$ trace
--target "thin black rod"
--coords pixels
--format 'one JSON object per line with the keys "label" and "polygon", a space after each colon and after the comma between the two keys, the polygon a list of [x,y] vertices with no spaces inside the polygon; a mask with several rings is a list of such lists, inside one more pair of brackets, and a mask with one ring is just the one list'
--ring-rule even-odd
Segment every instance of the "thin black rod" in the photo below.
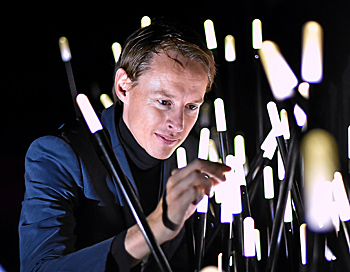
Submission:
{"label": "thin black rod", "polygon": [[195,249],[195,254],[197,270],[195,271],[199,271],[201,270],[205,252],[205,244],[207,216],[207,213],[198,213],[199,222],[198,231],[199,238],[195,240],[197,240],[197,245]]}
{"label": "thin black rod", "polygon": [[288,163],[286,171],[286,178],[281,184],[279,192],[277,205],[274,222],[273,223],[271,238],[270,243],[270,248],[267,261],[267,267],[266,271],[274,271],[279,249],[280,248],[281,236],[283,228],[283,223],[284,213],[287,201],[289,191],[290,191],[293,184],[294,177],[296,165],[299,153],[298,150],[299,145],[299,141],[298,137],[293,137],[288,158]]}
{"label": "thin black rod", "polygon": [[66,61],[68,62],[65,62],[65,67],[69,84],[72,100],[74,108],[74,110],[76,118],[78,118],[82,117],[81,113],[77,105],[76,101],[77,91],[74,78],[72,69],[70,61]]}
{"label": "thin black rod", "polygon": [[93,135],[95,140],[99,148],[100,149],[96,151],[102,156],[102,161],[105,166],[112,176],[117,182],[117,184],[123,195],[131,211],[140,230],[144,237],[146,242],[149,246],[150,250],[159,266],[160,271],[167,271],[172,272],[171,268],[163,252],[157,242],[155,237],[150,228],[133,188],[122,170],[105,133],[104,130],[95,132]]}
{"label": "thin black rod", "polygon": [[[296,212],[298,216],[299,224],[302,224],[304,221],[304,212],[303,214],[304,209],[300,192],[298,184],[294,178],[292,186],[291,191],[292,198],[296,209]],[[287,165],[288,150],[287,152],[285,141],[283,136],[276,137],[276,138],[278,146],[285,169]]]}

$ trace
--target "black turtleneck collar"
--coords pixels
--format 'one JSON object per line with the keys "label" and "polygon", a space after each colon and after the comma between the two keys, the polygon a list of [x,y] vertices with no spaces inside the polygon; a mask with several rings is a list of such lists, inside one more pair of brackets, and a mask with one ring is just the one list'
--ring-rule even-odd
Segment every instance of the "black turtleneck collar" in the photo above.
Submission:
{"label": "black turtleneck collar", "polygon": [[140,146],[124,122],[122,117],[119,118],[119,123],[117,127],[119,137],[122,144],[126,151],[131,161],[140,169],[145,170],[152,168],[158,165],[162,160],[157,159],[151,156],[147,153],[145,149]]}

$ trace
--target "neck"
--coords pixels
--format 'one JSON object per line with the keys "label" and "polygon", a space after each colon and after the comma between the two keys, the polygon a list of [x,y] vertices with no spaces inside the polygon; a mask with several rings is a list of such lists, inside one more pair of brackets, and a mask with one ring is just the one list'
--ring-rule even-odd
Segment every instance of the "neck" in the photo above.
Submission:
{"label": "neck", "polygon": [[149,155],[145,149],[140,146],[124,122],[122,117],[120,117],[119,122],[117,127],[118,135],[122,144],[125,149],[127,155],[132,162],[139,168],[145,170],[152,168],[158,165],[162,161]]}

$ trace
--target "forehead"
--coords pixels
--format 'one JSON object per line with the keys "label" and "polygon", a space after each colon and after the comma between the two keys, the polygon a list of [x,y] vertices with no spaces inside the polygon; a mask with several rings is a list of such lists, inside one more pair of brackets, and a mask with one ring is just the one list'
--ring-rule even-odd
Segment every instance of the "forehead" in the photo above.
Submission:
{"label": "forehead", "polygon": [[208,80],[207,72],[203,66],[203,65],[196,61],[183,57],[182,55],[175,52],[170,52],[166,53],[154,54],[149,67],[140,77],[139,83],[144,83],[160,89],[168,89],[188,94],[194,93],[204,95],[207,86]]}

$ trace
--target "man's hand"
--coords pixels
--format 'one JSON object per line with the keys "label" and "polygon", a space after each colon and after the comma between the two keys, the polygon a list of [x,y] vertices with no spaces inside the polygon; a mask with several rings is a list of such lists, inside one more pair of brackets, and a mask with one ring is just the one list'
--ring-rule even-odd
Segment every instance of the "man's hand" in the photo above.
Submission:
{"label": "man's hand", "polygon": [[[173,170],[171,175],[168,180],[166,188],[167,216],[170,221],[180,226],[176,231],[172,231],[165,226],[162,219],[163,211],[162,205],[163,197],[154,212],[148,216],[147,220],[159,244],[161,244],[175,237],[185,222],[194,212],[198,203],[205,194],[209,196],[212,191],[212,187],[225,180],[225,172],[230,171],[230,167],[223,164],[210,162],[204,160],[196,159],[186,167]],[[149,253],[149,249],[140,232],[136,224],[128,230],[125,242],[125,248],[130,255],[136,259],[142,259]]]}

